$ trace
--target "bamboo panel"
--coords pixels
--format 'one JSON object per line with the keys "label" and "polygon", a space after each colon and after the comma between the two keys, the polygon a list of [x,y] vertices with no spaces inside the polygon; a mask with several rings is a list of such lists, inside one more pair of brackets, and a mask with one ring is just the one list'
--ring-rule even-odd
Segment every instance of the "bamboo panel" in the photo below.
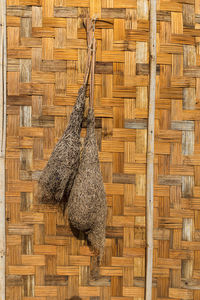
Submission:
{"label": "bamboo panel", "polygon": [[[142,300],[145,296],[145,261],[146,227],[145,221],[147,128],[149,77],[149,2],[144,0],[89,0],[54,0],[49,1],[31,0],[7,0],[8,67],[7,72],[7,130],[6,173],[7,187],[6,191],[7,207],[6,217],[7,223],[7,298],[27,300],[67,299],[96,300]],[[199,81],[199,23],[200,7],[199,1],[168,1],[160,0],[157,4],[157,61],[155,130],[154,189],[154,237],[153,288],[152,299],[167,300],[184,299],[199,300],[200,268],[200,226],[199,207],[200,183],[199,168],[200,164]],[[95,104],[96,128],[101,166],[107,198],[108,209],[105,252],[100,270],[101,277],[96,281],[91,281],[89,275],[93,256],[86,241],[74,238],[66,218],[55,207],[38,204],[36,195],[38,178],[48,159],[53,148],[65,129],[79,88],[82,83],[87,52],[86,35],[82,20],[88,14],[101,19],[96,25],[97,57],[95,84]],[[85,135],[85,121],[82,134]]]}
{"label": "bamboo panel", "polygon": [[[8,224],[7,231],[9,252],[8,256],[7,283],[12,288],[7,290],[8,297],[12,298],[17,287],[16,296],[22,299],[73,299],[74,295],[82,299],[138,299],[144,297],[145,222],[145,184],[147,104],[148,71],[137,73],[138,66],[145,64],[148,70],[148,27],[147,2],[138,2],[138,23],[136,18],[137,12],[137,2],[81,1],[70,2],[61,0],[51,1],[25,1],[15,2],[10,0],[7,7],[8,23],[8,124],[7,128],[8,138],[7,142],[8,194]],[[65,217],[53,207],[39,206],[36,197],[36,189],[39,172],[44,166],[56,142],[61,135],[66,125],[79,88],[82,82],[86,56],[86,36],[82,21],[89,9],[90,15],[103,19],[98,23],[95,35],[97,39],[97,59],[95,85],[95,109],[97,134],[99,143],[101,167],[107,196],[108,210],[105,253],[100,271],[102,277],[96,282],[91,282],[89,276],[92,255],[86,242],[77,240],[73,235]],[[142,285],[137,287],[138,276]],[[126,172],[127,163],[131,166]],[[133,37],[135,32],[139,38]],[[124,126],[125,122],[132,125]]]}

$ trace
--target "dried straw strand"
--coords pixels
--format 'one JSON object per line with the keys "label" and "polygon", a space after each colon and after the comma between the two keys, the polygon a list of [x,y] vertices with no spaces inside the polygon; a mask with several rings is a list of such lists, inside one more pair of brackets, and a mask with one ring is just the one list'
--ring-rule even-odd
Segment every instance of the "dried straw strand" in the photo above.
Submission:
{"label": "dried straw strand", "polygon": [[95,21],[94,19],[93,28],[93,44],[92,53],[91,70],[90,87],[90,107],[93,107],[94,103],[94,84],[95,70],[96,54],[96,40],[94,36],[95,30]]}

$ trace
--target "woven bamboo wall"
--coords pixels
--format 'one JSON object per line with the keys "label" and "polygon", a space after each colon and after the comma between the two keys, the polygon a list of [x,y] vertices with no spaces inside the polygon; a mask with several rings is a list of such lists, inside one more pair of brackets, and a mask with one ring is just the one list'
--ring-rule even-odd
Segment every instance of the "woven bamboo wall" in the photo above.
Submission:
{"label": "woven bamboo wall", "polygon": [[[148,48],[149,31],[148,4],[145,0],[7,0],[8,73],[7,104],[7,156],[6,167],[7,191],[7,300],[63,300],[78,296],[83,300],[144,300],[145,260],[145,211],[148,86],[149,53]],[[200,67],[200,0],[159,0],[157,8],[157,41],[158,49],[155,154],[155,191],[154,236],[155,242],[153,280],[153,299],[166,300],[200,300],[200,175],[200,104]],[[90,8],[90,14],[106,21],[97,23],[96,35],[97,41],[97,60],[95,86],[95,111],[100,160],[107,195],[108,211],[105,254],[101,270],[102,278],[95,282],[89,281],[89,270],[91,254],[85,241],[74,238],[69,228],[66,218],[55,208],[38,204],[35,195],[39,171],[43,169],[54,146],[63,132],[83,78],[86,55],[86,38],[82,20]]]}
{"label": "woven bamboo wall", "polygon": [[199,199],[200,183],[200,159],[199,151],[200,147],[200,112],[199,108],[200,92],[200,65],[199,30],[200,1],[160,1],[158,8],[158,53],[156,123],[156,132],[155,183],[155,231],[154,276],[158,278],[155,283],[155,290],[158,299],[200,299],[200,203]]}

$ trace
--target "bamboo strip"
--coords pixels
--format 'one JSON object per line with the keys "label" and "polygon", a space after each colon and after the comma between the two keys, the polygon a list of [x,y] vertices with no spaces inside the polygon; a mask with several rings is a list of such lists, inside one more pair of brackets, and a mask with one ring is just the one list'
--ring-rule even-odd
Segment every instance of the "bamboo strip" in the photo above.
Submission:
{"label": "bamboo strip", "polygon": [[154,184],[154,132],[155,110],[155,101],[156,79],[156,0],[150,0],[150,83],[149,106],[148,131],[147,161],[147,193],[146,197],[147,205],[146,224],[147,236],[146,262],[146,281],[145,300],[152,300],[152,279],[153,257],[153,202],[154,192],[153,188]]}
{"label": "bamboo strip", "polygon": [[1,299],[4,300],[5,298],[5,250],[6,252],[5,245],[5,149],[6,127],[6,69],[6,0],[1,0],[0,3],[1,10],[0,21],[0,56],[1,60],[0,65],[0,200],[0,242],[0,291]]}

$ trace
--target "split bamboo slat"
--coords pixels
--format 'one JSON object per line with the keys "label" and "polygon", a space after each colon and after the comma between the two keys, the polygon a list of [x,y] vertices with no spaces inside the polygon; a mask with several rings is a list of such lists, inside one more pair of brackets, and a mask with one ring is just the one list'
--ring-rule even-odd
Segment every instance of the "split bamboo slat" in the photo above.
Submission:
{"label": "split bamboo slat", "polygon": [[5,230],[5,165],[6,133],[6,1],[2,0],[0,2],[1,9],[0,12],[0,299],[5,300],[5,264],[6,253]]}
{"label": "split bamboo slat", "polygon": [[154,131],[155,123],[155,110],[156,88],[156,4],[157,4],[156,0],[150,0],[150,26],[149,49],[149,58],[150,56],[149,65],[149,106],[148,123],[147,146],[147,179],[146,206],[146,269],[145,292],[145,300],[152,300],[152,295],[153,261],[153,239],[154,205],[154,143],[155,129]]}
{"label": "split bamboo slat", "polygon": [[[6,229],[7,249],[6,272],[6,300],[22,300],[143,300],[145,296],[146,198],[148,103],[149,93],[149,2],[144,0],[7,0],[7,132],[6,155]],[[200,300],[200,295],[200,153],[200,115],[199,111],[200,93],[200,48],[200,0],[159,0],[157,4],[157,47],[154,181],[154,244],[152,294],[152,300]],[[64,131],[79,88],[83,81],[87,52],[86,35],[82,20],[89,12],[91,17],[97,17],[95,36],[97,44],[95,79],[95,103],[96,129],[101,167],[106,192],[108,209],[105,252],[100,270],[101,278],[94,282],[89,278],[92,255],[86,242],[73,236],[66,218],[56,207],[39,204],[37,200],[37,181],[56,143]],[[86,133],[86,122],[83,123],[82,140]]]}

